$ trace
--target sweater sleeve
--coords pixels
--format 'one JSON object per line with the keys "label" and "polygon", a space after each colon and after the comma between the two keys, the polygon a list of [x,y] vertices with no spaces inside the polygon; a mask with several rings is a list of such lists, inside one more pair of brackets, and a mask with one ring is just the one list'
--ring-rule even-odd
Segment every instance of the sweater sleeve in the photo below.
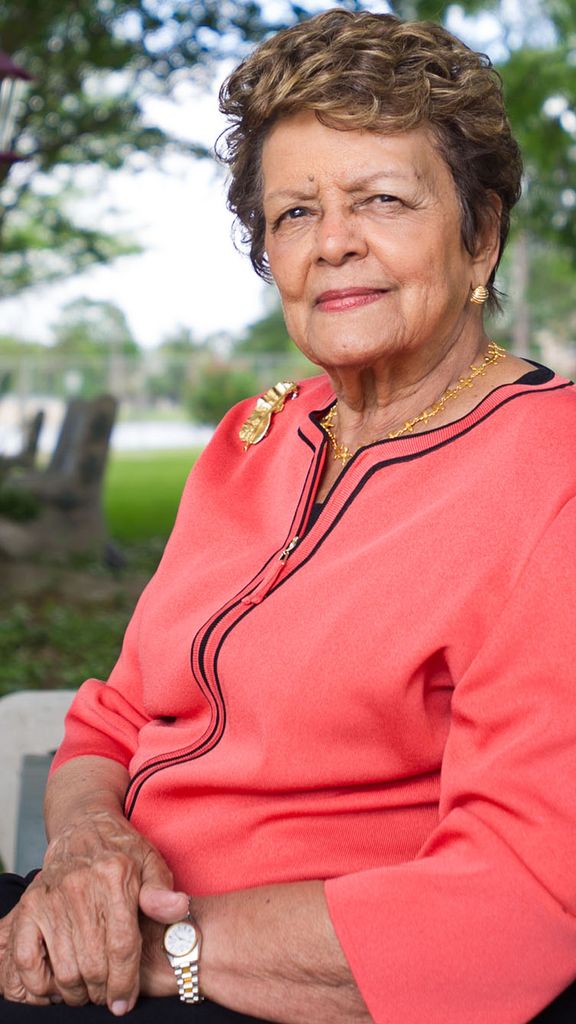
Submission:
{"label": "sweater sleeve", "polygon": [[[142,667],[140,663],[140,631],[148,597],[156,582],[153,578],[141,596],[124,636],[121,654],[107,682],[91,678],[82,684],[66,717],[65,737],[52,762],[51,774],[68,761],[81,756],[100,756],[115,760],[127,768],[138,747],[139,732],[151,719],[146,710]],[[163,566],[165,577],[174,561],[178,560],[183,541],[193,530],[197,512],[193,498],[193,480],[201,465],[205,465],[205,473],[223,476],[220,445],[230,436],[230,422],[242,417],[251,400],[247,399],[229,411],[224,418],[213,439],[205,449],[188,476],[180,501],[173,530],[167,543],[160,567],[156,575],[158,579]]]}
{"label": "sweater sleeve", "polygon": [[126,631],[121,653],[107,683],[91,678],[82,684],[66,716],[65,737],[54,758],[51,767],[51,774],[67,761],[80,756],[101,756],[114,760],[127,767],[137,747],[139,729],[149,720],[142,708],[142,690],[138,651],[138,633],[144,595],[142,595]]}
{"label": "sweater sleeve", "polygon": [[450,731],[443,758],[439,825],[413,862],[347,875],[325,883],[330,915],[341,944],[374,1021],[380,1024],[525,1024],[576,978],[576,629],[576,502],[573,498],[556,516],[526,563],[487,640],[454,690]]}

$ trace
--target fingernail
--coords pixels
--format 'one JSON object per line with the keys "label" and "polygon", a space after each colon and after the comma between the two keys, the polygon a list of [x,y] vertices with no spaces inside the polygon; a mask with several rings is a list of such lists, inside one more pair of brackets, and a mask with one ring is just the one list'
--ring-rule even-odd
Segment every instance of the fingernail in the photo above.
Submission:
{"label": "fingernail", "polygon": [[113,1002],[110,1008],[112,1013],[117,1016],[121,1016],[127,1013],[128,1009],[128,1003],[123,1000],[118,1000]]}
{"label": "fingernail", "polygon": [[188,898],[185,893],[181,892],[172,892],[171,895],[174,903],[178,902],[182,902],[182,899],[187,900]]}
{"label": "fingernail", "polygon": [[158,889],[158,893],[162,901],[165,906],[179,906],[183,901],[187,899],[186,895],[180,892],[176,892],[165,889],[163,890]]}

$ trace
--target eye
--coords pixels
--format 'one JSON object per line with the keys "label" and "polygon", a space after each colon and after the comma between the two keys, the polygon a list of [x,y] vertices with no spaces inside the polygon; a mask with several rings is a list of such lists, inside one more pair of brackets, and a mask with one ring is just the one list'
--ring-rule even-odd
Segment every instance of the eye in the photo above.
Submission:
{"label": "eye", "polygon": [[284,211],[275,221],[273,227],[274,231],[287,221],[294,221],[307,216],[310,211],[306,207],[298,206]]}
{"label": "eye", "polygon": [[388,204],[400,202],[397,197],[389,194],[378,194],[371,197],[366,201],[376,205],[383,204]]}

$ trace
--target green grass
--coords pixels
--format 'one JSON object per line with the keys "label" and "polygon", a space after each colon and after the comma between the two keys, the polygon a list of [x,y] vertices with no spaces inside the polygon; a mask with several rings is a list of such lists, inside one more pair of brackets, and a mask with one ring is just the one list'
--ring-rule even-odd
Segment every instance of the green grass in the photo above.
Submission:
{"label": "green grass", "polygon": [[0,695],[24,689],[76,688],[87,677],[107,678],[120,652],[123,634],[141,590],[155,570],[162,553],[165,538],[158,538],[137,544],[122,544],[122,551],[126,564],[122,571],[113,573],[99,560],[73,558],[67,564],[57,563],[47,565],[46,577],[30,592],[4,592],[0,597]]}
{"label": "green grass", "polygon": [[36,689],[75,688],[87,677],[107,678],[120,650],[123,633],[131,611],[126,601],[119,596],[99,607],[79,605],[73,607],[58,600],[56,596],[47,595],[33,600],[23,600],[3,610],[0,622],[0,696],[23,689]]}
{"label": "green grass", "polygon": [[105,482],[104,501],[109,533],[119,546],[126,561],[126,567],[116,576],[98,560],[76,556],[66,565],[56,564],[48,566],[45,583],[32,593],[1,593],[0,598],[0,695],[23,689],[75,688],[89,676],[106,679],[119,653],[123,633],[140,590],[155,568],[173,523],[182,489],[188,473],[201,449],[195,450],[112,455]]}
{"label": "green grass", "polygon": [[192,450],[137,453],[115,453],[111,456],[105,481],[104,496],[104,508],[110,534],[118,542],[136,542],[158,537],[166,537],[171,529],[184,483],[191,467],[201,452],[201,447]]}

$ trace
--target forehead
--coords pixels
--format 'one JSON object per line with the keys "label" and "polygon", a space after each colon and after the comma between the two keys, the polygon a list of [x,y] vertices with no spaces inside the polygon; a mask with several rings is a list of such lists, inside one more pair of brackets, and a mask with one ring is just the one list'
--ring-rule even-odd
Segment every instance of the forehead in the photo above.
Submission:
{"label": "forehead", "polygon": [[340,130],[322,124],[312,112],[307,111],[278,121],[271,130],[264,143],[262,155],[262,169],[265,199],[274,199],[297,188],[310,190],[332,184],[348,190],[372,179],[396,181],[438,193],[447,190],[454,193],[452,176],[436,145],[431,130],[422,127],[391,135],[365,130]]}

